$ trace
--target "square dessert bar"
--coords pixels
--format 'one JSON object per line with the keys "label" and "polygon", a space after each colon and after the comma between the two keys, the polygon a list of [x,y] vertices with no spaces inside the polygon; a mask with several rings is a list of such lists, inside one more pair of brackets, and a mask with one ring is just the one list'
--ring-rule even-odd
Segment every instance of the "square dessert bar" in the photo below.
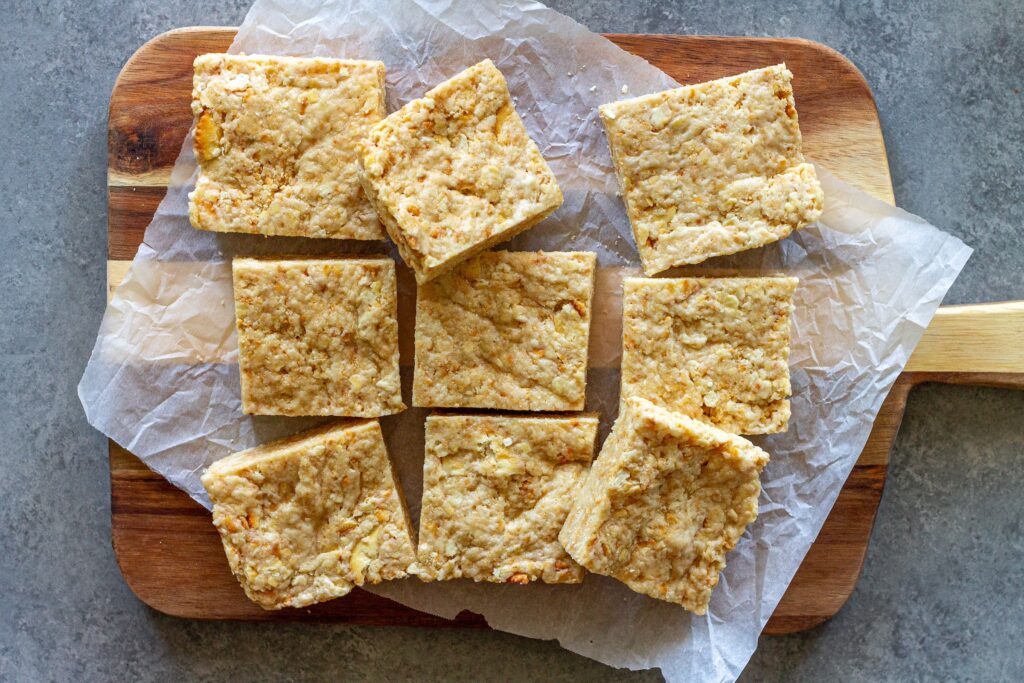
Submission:
{"label": "square dessert bar", "polygon": [[771,243],[818,219],[824,199],[813,166],[803,160],[801,138],[791,85],[792,73],[782,64],[718,80],[603,105],[599,111],[607,132],[613,160],[645,273],[651,275],[677,265],[698,263],[710,257],[738,252]]}
{"label": "square dessert bar", "polygon": [[370,240],[384,239],[384,232],[358,181],[357,143],[385,114],[384,86],[385,68],[382,62],[310,58],[206,54],[195,58],[192,109],[195,117],[194,152],[201,172],[190,198],[189,216],[194,227],[212,231]]}
{"label": "square dessert bar", "polygon": [[743,438],[657,406],[639,398],[628,399],[571,509],[559,539],[570,555],[588,570],[617,578],[639,593],[678,604],[697,614],[705,614],[728,552],[734,547],[747,526],[757,518],[760,475],[770,456]]}
{"label": "square dessert bar", "polygon": [[403,411],[399,372],[396,274],[393,260],[382,257],[354,257],[348,258],[279,260],[236,257],[232,264],[243,412],[251,414],[276,415],[326,415],[374,417]]}
{"label": "square dessert bar", "polygon": [[422,98],[409,103],[373,127],[364,142],[360,161],[364,188],[405,262],[414,270],[418,282],[423,283],[482,250],[506,240],[539,222],[562,204],[562,194],[551,171],[514,108],[503,76],[490,60],[485,60],[435,87]]}
{"label": "square dessert bar", "polygon": [[304,606],[343,596],[354,587],[404,577],[415,560],[415,545],[405,505],[376,419],[332,426],[234,454],[213,464],[201,477],[213,503],[213,521],[219,532],[231,569],[251,600],[267,610]]}
{"label": "square dessert bar", "polygon": [[667,408],[710,423],[722,429],[739,434],[765,434],[786,431],[790,414],[790,379],[788,367],[792,297],[799,280],[791,277],[757,277],[753,278],[693,278],[663,279],[625,278],[623,285],[623,351],[621,369],[621,397],[640,396]]}
{"label": "square dessert bar", "polygon": [[464,578],[480,581],[522,583],[539,580],[549,583],[579,583],[585,571],[568,556],[558,541],[558,534],[586,476],[592,458],[598,422],[594,414],[569,417],[520,417],[496,415],[435,415],[427,418],[424,484],[417,563],[411,571],[425,581]]}
{"label": "square dessert bar", "polygon": [[453,271],[420,286],[417,297],[413,405],[428,407],[461,407],[541,411],[579,410],[584,407],[590,318],[596,259],[590,252],[486,252],[462,264]]}

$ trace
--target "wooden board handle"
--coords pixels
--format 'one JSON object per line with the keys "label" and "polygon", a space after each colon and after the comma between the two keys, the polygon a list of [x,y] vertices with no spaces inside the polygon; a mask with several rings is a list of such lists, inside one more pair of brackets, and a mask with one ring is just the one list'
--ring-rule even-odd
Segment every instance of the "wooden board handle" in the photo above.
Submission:
{"label": "wooden board handle", "polygon": [[908,363],[906,371],[913,373],[915,382],[933,381],[961,384],[973,384],[1024,389],[1024,300],[997,303],[945,306],[939,308]]}

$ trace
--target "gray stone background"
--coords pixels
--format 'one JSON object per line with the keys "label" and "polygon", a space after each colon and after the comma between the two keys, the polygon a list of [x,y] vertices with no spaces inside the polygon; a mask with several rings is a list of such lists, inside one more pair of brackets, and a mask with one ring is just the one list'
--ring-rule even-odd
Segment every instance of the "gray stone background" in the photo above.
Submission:
{"label": "gray stone background", "polygon": [[[118,70],[141,43],[164,30],[189,25],[237,25],[247,10],[248,0],[91,2],[0,0],[0,263],[0,427],[5,445],[0,459],[0,680],[354,679],[660,680],[659,672],[620,672],[561,650],[556,644],[483,631],[187,622],[156,614],[137,601],[121,579],[111,551],[105,441],[86,424],[75,391],[104,308],[106,104]],[[1024,480],[1024,392],[929,385],[915,390],[892,454],[890,473],[862,578],[851,600],[836,618],[807,634],[763,638],[744,680],[1023,680],[1024,662],[1020,640],[1024,627],[1024,544],[1021,521]],[[977,250],[946,303],[1024,298],[1024,99],[1024,4],[1019,0],[970,2],[670,2],[559,1],[550,3],[596,31],[798,36],[823,42],[846,54],[864,73],[877,96],[899,205],[966,239]]]}

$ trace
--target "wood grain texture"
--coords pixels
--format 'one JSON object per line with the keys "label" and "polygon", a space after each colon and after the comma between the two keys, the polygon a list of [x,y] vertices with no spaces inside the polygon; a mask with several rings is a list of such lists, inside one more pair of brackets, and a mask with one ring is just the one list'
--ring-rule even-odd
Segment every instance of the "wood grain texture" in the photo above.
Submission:
{"label": "wood grain texture", "polygon": [[944,372],[953,369],[961,373],[1020,373],[1024,366],[1024,301],[940,307],[905,368],[914,372]]}
{"label": "wood grain texture", "polygon": [[[207,619],[318,620],[359,624],[399,624],[433,626],[485,626],[479,615],[463,614],[453,622],[426,615],[359,590],[343,598],[308,609],[265,612],[248,601],[232,576],[207,511],[113,443],[110,447],[112,534],[115,553],[127,583],[147,605],[171,615]],[[809,41],[783,39],[610,35],[620,46],[651,61],[681,82],[698,82],[784,61],[795,74],[795,92],[808,158],[879,198],[892,203],[892,190],[883,140],[871,92],[857,69],[837,52]],[[163,34],[144,45],[123,68],[111,96],[109,131],[109,219],[108,274],[111,284],[120,281],[164,192],[174,160],[191,122],[189,107],[193,58],[199,54],[226,50],[235,32],[227,28],[189,28]],[[1021,373],[985,371],[1002,364],[970,366],[981,374],[956,374],[957,366],[942,365],[951,358],[948,335],[939,335],[923,358],[938,359],[900,378],[882,408],[869,441],[816,541],[767,627],[766,633],[787,633],[811,627],[829,618],[844,604],[857,581],[884,484],[889,450],[901,419],[910,388],[919,381],[967,381],[1019,387]]]}

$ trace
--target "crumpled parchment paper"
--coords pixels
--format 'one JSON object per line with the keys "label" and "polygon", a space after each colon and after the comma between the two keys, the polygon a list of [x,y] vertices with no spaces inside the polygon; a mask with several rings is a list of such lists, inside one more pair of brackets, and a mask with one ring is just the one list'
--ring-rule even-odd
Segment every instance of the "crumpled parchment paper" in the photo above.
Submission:
{"label": "crumpled parchment paper", "polygon": [[[867,438],[879,407],[970,251],[961,241],[836,179],[819,167],[827,205],[821,222],[769,247],[714,261],[713,269],[744,273],[783,272],[800,277],[793,320],[792,415],[789,432],[755,440],[773,456],[763,476],[760,515],[731,554],[705,618],[634,593],[614,580],[592,574],[579,586],[505,586],[458,581],[424,584],[414,579],[383,584],[370,590],[422,610],[452,618],[465,608],[484,615],[492,627],[536,638],[557,638],[564,647],[616,667],[661,668],[668,680],[735,680],[756,647],[758,636],[822,525]],[[596,250],[600,265],[593,323],[587,409],[602,413],[601,439],[607,434],[617,409],[621,276],[638,271],[638,261],[595,107],[604,102],[656,91],[676,85],[667,75],[543,5],[523,0],[341,0],[333,2],[256,0],[230,51],[375,59],[386,63],[389,112],[469,65],[489,56],[506,75],[520,115],[559,179],[567,201],[555,215],[502,248]],[[229,453],[314,426],[324,419],[252,417],[241,414],[230,270],[233,254],[374,252],[387,248],[380,244],[214,234],[192,230],[187,219],[187,198],[196,170],[189,138],[176,164],[167,196],[159,207],[131,269],[109,304],[78,392],[90,422],[201,503],[211,506],[198,478],[206,466]],[[418,520],[425,410],[412,409],[381,421],[414,517]],[[403,392],[409,403],[414,284],[407,269],[400,268]],[[708,272],[696,266],[679,272]]]}

